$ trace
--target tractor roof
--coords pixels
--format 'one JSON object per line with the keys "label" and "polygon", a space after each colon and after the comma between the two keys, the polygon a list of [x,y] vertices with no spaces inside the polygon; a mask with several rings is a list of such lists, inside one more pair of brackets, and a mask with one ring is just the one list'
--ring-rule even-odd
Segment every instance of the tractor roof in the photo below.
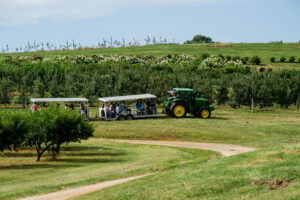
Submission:
{"label": "tractor roof", "polygon": [[188,92],[192,92],[195,90],[188,88],[173,88],[174,91],[183,91]]}

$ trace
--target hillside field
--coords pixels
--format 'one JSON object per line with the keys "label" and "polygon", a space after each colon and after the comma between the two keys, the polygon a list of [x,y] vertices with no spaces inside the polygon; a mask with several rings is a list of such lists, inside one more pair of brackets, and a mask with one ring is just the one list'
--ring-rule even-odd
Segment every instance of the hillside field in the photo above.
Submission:
{"label": "hillside field", "polygon": [[[120,54],[129,55],[143,55],[164,56],[169,54],[188,55],[194,55],[199,56],[204,53],[209,53],[212,57],[221,54],[225,56],[230,55],[230,56],[251,57],[255,55],[261,57],[263,65],[274,68],[293,69],[298,69],[300,66],[299,60],[300,56],[300,43],[219,43],[215,44],[200,44],[180,45],[176,44],[170,45],[159,45],[139,46],[131,47],[109,48],[88,48],[77,50],[41,51],[33,52],[0,54],[0,56],[25,56],[40,55],[44,57],[65,56],[88,55],[116,55]],[[292,56],[296,57],[295,63],[289,63],[288,60]],[[284,56],[286,59],[286,63],[279,62],[279,59]],[[270,57],[275,57],[277,62],[273,63],[270,62]]]}

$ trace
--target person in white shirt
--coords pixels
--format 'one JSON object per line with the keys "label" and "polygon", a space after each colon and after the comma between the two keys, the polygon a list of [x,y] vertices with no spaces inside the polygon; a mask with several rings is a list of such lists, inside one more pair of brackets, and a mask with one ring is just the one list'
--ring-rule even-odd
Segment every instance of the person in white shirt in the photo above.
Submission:
{"label": "person in white shirt", "polygon": [[119,104],[117,104],[116,107],[116,114],[119,114],[120,110]]}

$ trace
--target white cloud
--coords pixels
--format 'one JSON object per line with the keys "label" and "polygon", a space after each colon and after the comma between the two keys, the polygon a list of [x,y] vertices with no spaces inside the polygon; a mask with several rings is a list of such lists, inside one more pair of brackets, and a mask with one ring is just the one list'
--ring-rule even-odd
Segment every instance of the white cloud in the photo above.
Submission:
{"label": "white cloud", "polygon": [[[48,19],[60,21],[72,20],[81,19],[102,17],[103,16],[109,15],[123,8],[130,7],[157,6],[165,6],[179,4],[196,4],[207,3],[226,2],[226,0],[0,0],[0,24],[27,24],[36,23],[43,19]],[[228,2],[233,0],[227,0]]]}

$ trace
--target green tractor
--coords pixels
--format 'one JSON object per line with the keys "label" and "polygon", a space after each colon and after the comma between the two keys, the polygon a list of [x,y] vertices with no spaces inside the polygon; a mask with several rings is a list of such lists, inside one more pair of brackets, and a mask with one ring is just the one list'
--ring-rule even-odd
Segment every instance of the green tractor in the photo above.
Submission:
{"label": "green tractor", "polygon": [[171,98],[170,96],[167,101],[164,101],[164,111],[167,115],[178,118],[182,118],[186,116],[187,113],[203,118],[210,118],[211,114],[211,113],[214,109],[215,108],[209,105],[211,104],[210,100],[203,98],[197,98],[196,99],[195,94],[193,89],[183,88],[174,88],[173,90],[168,92],[171,94]]}

